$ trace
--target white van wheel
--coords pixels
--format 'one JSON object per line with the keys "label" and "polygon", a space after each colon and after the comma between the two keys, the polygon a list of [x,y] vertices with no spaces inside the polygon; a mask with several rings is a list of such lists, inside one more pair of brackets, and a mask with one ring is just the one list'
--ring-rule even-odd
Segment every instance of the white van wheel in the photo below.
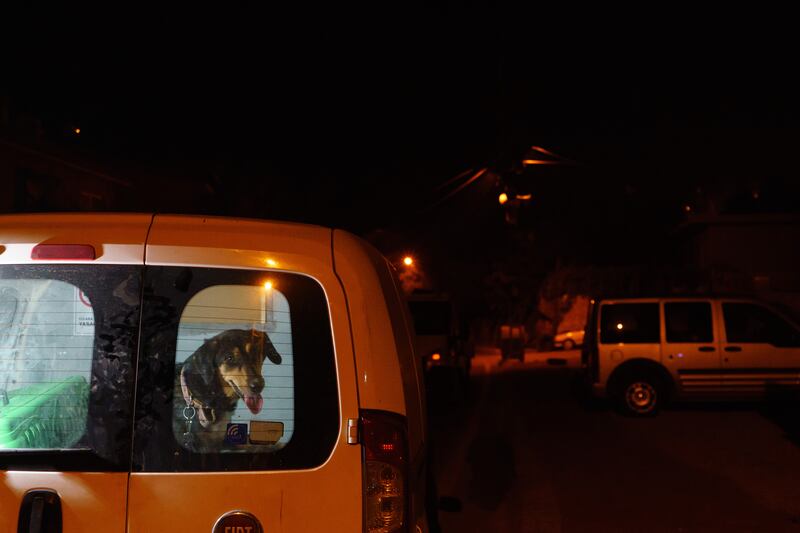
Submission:
{"label": "white van wheel", "polygon": [[645,378],[633,378],[627,382],[622,390],[623,407],[627,413],[638,416],[646,416],[655,414],[658,410],[661,400],[658,387],[655,382]]}

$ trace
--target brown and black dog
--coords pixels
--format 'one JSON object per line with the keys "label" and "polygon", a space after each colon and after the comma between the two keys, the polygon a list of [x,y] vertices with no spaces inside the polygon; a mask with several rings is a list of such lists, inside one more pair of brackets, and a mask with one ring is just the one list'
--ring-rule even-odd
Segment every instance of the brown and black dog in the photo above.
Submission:
{"label": "brown and black dog", "polygon": [[175,407],[174,428],[176,438],[184,437],[183,446],[203,453],[223,449],[227,425],[230,421],[238,400],[242,399],[252,413],[257,414],[263,406],[262,392],[265,385],[262,369],[264,361],[268,359],[275,364],[280,364],[282,359],[266,333],[256,330],[231,329],[222,332],[204,342],[192,355],[187,358],[176,373],[175,386]]}

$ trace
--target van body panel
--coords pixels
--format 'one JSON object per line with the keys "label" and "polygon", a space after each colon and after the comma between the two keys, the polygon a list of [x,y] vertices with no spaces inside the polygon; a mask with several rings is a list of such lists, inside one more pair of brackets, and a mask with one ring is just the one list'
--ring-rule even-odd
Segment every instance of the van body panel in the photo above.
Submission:
{"label": "van body panel", "polygon": [[334,234],[334,259],[336,270],[346,292],[352,327],[353,342],[356,355],[360,408],[382,410],[406,415],[406,405],[403,384],[396,379],[402,370],[397,349],[397,344],[390,320],[390,310],[385,302],[381,281],[372,263],[368,244],[352,235],[336,230]]}
{"label": "van body panel", "polygon": [[186,473],[179,474],[161,473],[132,473],[131,478],[128,532],[175,531],[209,531],[220,517],[230,511],[243,510],[253,514],[261,523],[265,531],[280,531],[288,533],[337,530],[348,531],[359,531],[361,527],[361,450],[359,446],[346,445],[346,440],[339,443],[330,460],[320,468],[306,471]]}
{"label": "van body panel", "polygon": [[[662,363],[669,371],[678,389],[676,392],[680,395],[704,395],[717,392],[721,384],[720,366],[721,360],[718,331],[718,318],[714,303],[711,299],[670,299],[660,301],[660,311],[662,354]],[[672,321],[681,322],[675,324],[675,328],[686,326],[693,327],[704,335],[703,340],[686,338],[671,339],[669,328]],[[693,312],[700,312],[702,320],[682,314],[681,309],[694,308]],[[695,320],[693,325],[684,323],[687,318]]]}
{"label": "van body panel", "polygon": [[97,257],[90,263],[97,264],[141,264],[143,260],[144,247],[152,217],[148,214],[34,214],[32,215],[5,215],[0,218],[0,264],[24,264],[28,263],[43,264],[51,263],[66,264],[70,261],[44,260],[31,260],[31,254],[34,246],[41,244],[84,244],[93,245]]}
{"label": "van body panel", "polygon": [[649,304],[658,305],[659,299],[632,299],[630,300],[605,300],[601,302],[598,317],[597,329],[598,351],[599,381],[605,385],[615,369],[625,362],[635,359],[647,359],[661,363],[661,345],[657,338],[655,342],[641,343],[603,343],[600,327],[604,311],[610,306],[620,304]]}
{"label": "van body panel", "polygon": [[[3,336],[15,336],[17,340],[4,338],[2,348],[5,359],[28,355],[54,365],[49,372],[65,372],[64,367],[75,368],[75,362],[59,362],[59,357],[74,357],[76,351],[86,351],[89,355],[87,363],[92,360],[91,333],[96,325],[92,323],[80,325],[71,310],[80,306],[91,316],[91,304],[87,301],[80,303],[80,292],[63,281],[50,280],[40,267],[51,267],[56,272],[62,266],[75,272],[84,266],[115,269],[117,265],[142,266],[146,237],[153,215],[143,214],[34,214],[0,216],[0,264],[10,268],[38,268],[36,276],[4,279],[3,285],[11,283],[26,283],[31,289],[17,294],[18,301],[13,310],[3,309],[4,329]],[[16,531],[21,503],[26,492],[36,489],[55,490],[61,501],[63,532],[72,533],[101,529],[112,532],[123,532],[125,528],[128,472],[78,471],[84,467],[72,465],[74,471],[58,472],[53,465],[32,463],[30,468],[12,452],[9,460],[16,466],[6,466],[0,473],[0,531]],[[97,257],[93,260],[33,260],[30,253],[37,244],[91,244]],[[80,343],[83,348],[62,346],[59,356],[53,343],[37,341],[39,335],[57,334],[75,340],[73,326],[89,343]],[[58,314],[67,317],[67,324],[50,324],[48,319],[37,317],[53,314],[47,302],[37,300],[47,292],[60,300]],[[41,409],[48,409],[62,416],[66,411],[62,405],[54,409],[48,407],[49,399],[41,405],[29,404],[34,411],[30,420],[35,420]],[[93,373],[92,362],[82,370],[87,375],[79,378],[88,392],[88,381],[83,381]],[[67,397],[67,390],[77,390],[64,381],[58,394]],[[119,293],[120,298],[139,297],[136,291],[135,295]],[[4,380],[0,375],[0,389],[7,385]],[[4,424],[4,431],[14,424]],[[58,463],[70,463],[69,458]],[[35,454],[41,450],[30,449]],[[135,276],[135,267],[130,273]]]}
{"label": "van body panel", "polygon": [[156,215],[147,244],[147,263],[157,265],[183,265],[278,270],[302,273],[331,271],[331,229],[299,224],[270,222],[245,219],[172,215]]}
{"label": "van body panel", "polygon": [[17,532],[19,512],[19,503],[27,491],[35,489],[50,489],[56,491],[61,500],[63,533],[79,533],[89,531],[104,531],[120,533],[125,532],[126,497],[128,473],[33,472],[19,471],[0,471],[0,532]]}
{"label": "van body panel", "polygon": [[147,248],[147,265],[187,265],[214,268],[242,268],[264,272],[264,279],[269,280],[269,273],[284,270],[310,277],[320,284],[327,300],[335,353],[339,398],[339,435],[330,456],[321,466],[308,470],[284,470],[200,473],[196,472],[167,473],[133,472],[130,477],[128,531],[141,532],[161,530],[201,531],[210,529],[219,517],[230,511],[243,510],[256,516],[267,531],[295,531],[324,530],[335,524],[343,530],[356,531],[362,525],[362,460],[360,447],[348,443],[347,420],[359,418],[359,406],[355,378],[356,372],[345,296],[333,269],[331,249],[331,230],[309,226],[256,221],[174,216],[156,216]]}
{"label": "van body panel", "polygon": [[755,306],[794,327],[790,319],[763,303],[748,300],[727,298],[718,302],[718,309],[720,324],[723,382],[725,390],[733,394],[756,395],[779,391],[784,388],[800,387],[800,346],[780,346],[767,342],[741,342],[736,339],[729,339],[726,326],[724,309],[727,304],[743,304],[749,306]]}
{"label": "van body panel", "polygon": [[333,242],[335,268],[347,295],[357,368],[360,408],[382,410],[406,415],[409,451],[409,494],[411,498],[409,513],[411,523],[425,524],[425,506],[427,457],[426,452],[426,415],[421,360],[416,354],[413,339],[413,323],[399,283],[388,261],[366,241],[346,232],[334,230]]}

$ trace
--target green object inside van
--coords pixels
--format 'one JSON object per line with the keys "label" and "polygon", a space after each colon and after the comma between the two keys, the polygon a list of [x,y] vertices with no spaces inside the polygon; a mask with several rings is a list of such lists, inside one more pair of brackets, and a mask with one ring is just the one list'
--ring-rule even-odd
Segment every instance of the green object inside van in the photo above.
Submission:
{"label": "green object inside van", "polygon": [[60,382],[35,384],[8,392],[9,404],[0,407],[0,449],[55,449],[72,447],[81,437],[85,431],[88,407],[89,388],[85,377],[75,375]]}

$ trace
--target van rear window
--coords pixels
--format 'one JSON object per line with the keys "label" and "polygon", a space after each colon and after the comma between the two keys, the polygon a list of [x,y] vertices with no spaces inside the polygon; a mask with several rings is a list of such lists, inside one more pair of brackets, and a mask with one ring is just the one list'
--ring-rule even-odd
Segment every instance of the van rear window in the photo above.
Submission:
{"label": "van rear window", "polygon": [[319,283],[303,275],[256,271],[178,267],[148,267],[145,277],[142,346],[139,369],[138,398],[134,444],[134,471],[210,471],[292,469],[314,467],[323,463],[332,450],[339,433],[339,414],[336,370],[327,301]]}
{"label": "van rear window", "polygon": [[129,452],[133,367],[138,319],[141,269],[136,267],[104,266],[48,265],[23,266],[0,265],[0,460],[5,468],[23,465],[29,468],[68,470],[126,470]]}

